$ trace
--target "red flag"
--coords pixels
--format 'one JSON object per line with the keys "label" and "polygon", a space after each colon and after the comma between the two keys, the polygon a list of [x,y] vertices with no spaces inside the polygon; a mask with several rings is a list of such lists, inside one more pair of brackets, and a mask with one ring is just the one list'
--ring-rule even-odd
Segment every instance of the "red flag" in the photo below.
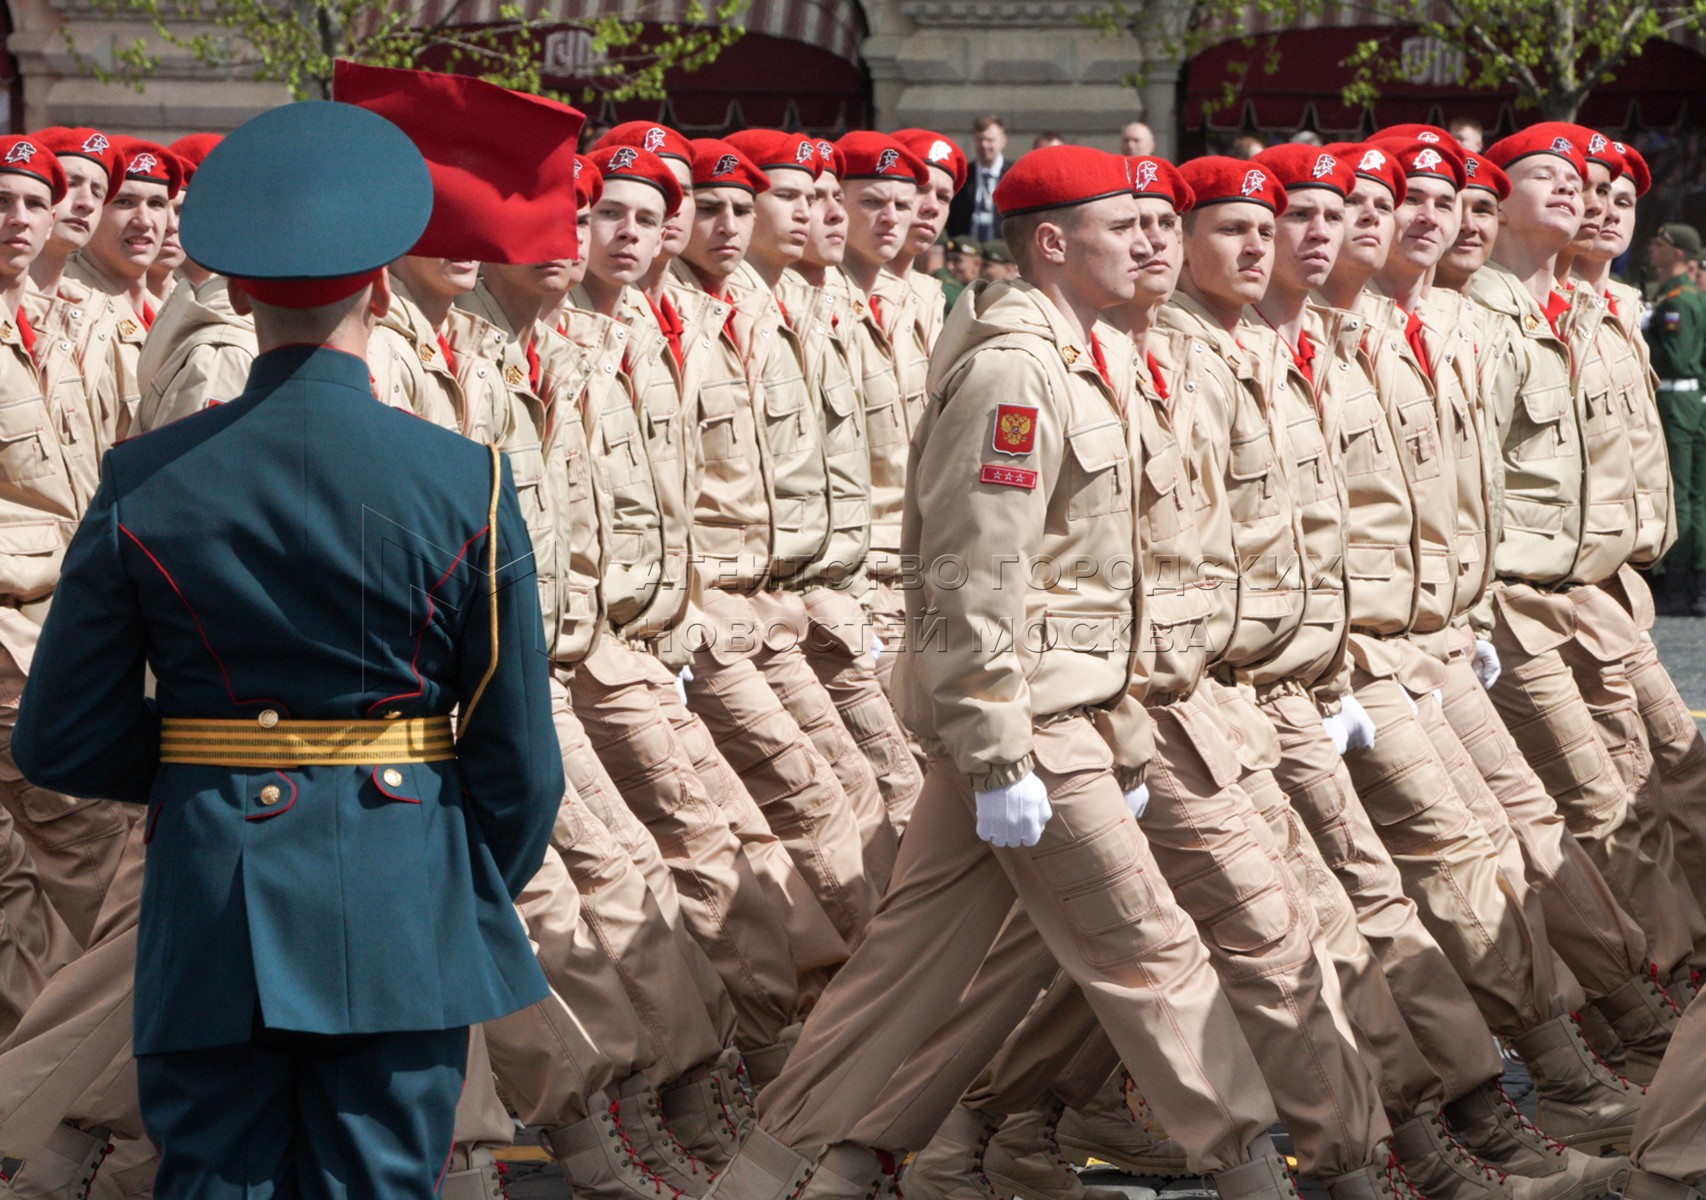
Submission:
{"label": "red flag", "polygon": [[367,66],[340,60],[334,66],[333,99],[373,111],[393,122],[413,141],[427,162],[435,188],[432,217],[412,255],[523,265],[577,256],[575,168],[577,138],[585,118],[578,110],[541,97],[507,90],[471,77]]}

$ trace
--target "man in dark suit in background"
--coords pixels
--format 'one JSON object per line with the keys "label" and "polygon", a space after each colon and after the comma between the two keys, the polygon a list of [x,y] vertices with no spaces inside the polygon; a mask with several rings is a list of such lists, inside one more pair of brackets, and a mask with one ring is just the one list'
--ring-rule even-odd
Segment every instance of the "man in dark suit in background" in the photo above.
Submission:
{"label": "man in dark suit in background", "polygon": [[968,236],[981,243],[999,237],[999,221],[993,203],[994,188],[1009,165],[1004,156],[1007,134],[1001,118],[994,114],[985,114],[974,121],[974,154],[967,183],[955,196],[950,206],[947,231],[950,236]]}

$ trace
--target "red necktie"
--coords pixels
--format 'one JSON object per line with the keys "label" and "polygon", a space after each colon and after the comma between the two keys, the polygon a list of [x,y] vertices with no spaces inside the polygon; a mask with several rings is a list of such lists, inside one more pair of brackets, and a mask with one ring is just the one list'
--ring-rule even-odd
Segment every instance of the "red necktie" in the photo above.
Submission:
{"label": "red necktie", "polygon": [[454,377],[456,370],[456,362],[452,350],[442,332],[437,339],[446,367]]}
{"label": "red necktie", "polygon": [[1102,378],[1110,387],[1112,386],[1105,357],[1096,335],[1092,332],[1089,336],[1088,341],[1092,360]]}
{"label": "red necktie", "polygon": [[1312,364],[1315,353],[1313,345],[1309,339],[1306,331],[1300,330],[1298,336],[1297,345],[1292,353],[1296,365],[1312,389],[1314,384],[1312,369]]}
{"label": "red necktie", "polygon": [[541,373],[540,362],[536,348],[530,341],[526,347],[525,354],[528,365],[528,378],[531,390],[538,397],[540,390],[540,377]]}
{"label": "red necktie", "polygon": [[1569,298],[1553,290],[1548,296],[1544,311],[1545,316],[1555,335],[1562,337],[1558,329],[1557,321],[1568,309],[1570,305]]}
{"label": "red necktie", "polygon": [[684,329],[679,316],[667,295],[663,295],[658,304],[652,304],[648,296],[648,301],[657,322],[668,343],[679,369],[683,364],[684,359],[681,338]]}
{"label": "red necktie", "polygon": [[19,336],[22,344],[33,361],[36,342],[36,335],[23,310],[21,304],[15,313]]}
{"label": "red necktie", "polygon": [[151,328],[155,318],[155,313],[145,300],[142,306],[141,317],[142,323],[145,330]]}
{"label": "red necktie", "polygon": [[884,329],[884,324],[880,302],[877,296],[873,295],[868,298],[868,304],[873,318],[879,329]]}
{"label": "red necktie", "polygon": [[1163,374],[1152,354],[1146,354],[1146,361],[1153,385],[1160,399],[1164,401],[1169,400],[1169,392]]}
{"label": "red necktie", "polygon": [[1431,379],[1431,369],[1421,319],[1415,314],[1406,312],[1405,336],[1424,375]]}

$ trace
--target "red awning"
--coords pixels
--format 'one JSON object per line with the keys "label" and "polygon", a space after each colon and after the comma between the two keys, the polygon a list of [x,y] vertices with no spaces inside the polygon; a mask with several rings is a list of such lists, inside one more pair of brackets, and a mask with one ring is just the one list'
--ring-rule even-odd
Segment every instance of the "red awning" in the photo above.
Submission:
{"label": "red awning", "polygon": [[[1441,124],[1458,117],[1474,117],[1489,131],[1537,119],[1534,109],[1517,110],[1514,86],[1491,92],[1470,88],[1458,56],[1416,28],[1352,26],[1291,30],[1220,43],[1191,60],[1186,71],[1185,127],[1231,132],[1249,128],[1278,132],[1312,127],[1325,134],[1353,135],[1387,125],[1414,122]],[[1706,59],[1693,50],[1668,42],[1655,42],[1588,98],[1577,118],[1581,123],[1605,129],[1672,126],[1686,118],[1705,119]],[[1408,65],[1403,77],[1378,81],[1380,95],[1371,114],[1342,104],[1341,90],[1354,79],[1356,68],[1341,65],[1364,41],[1379,37]],[[1275,57],[1279,67],[1271,74],[1263,69]]]}

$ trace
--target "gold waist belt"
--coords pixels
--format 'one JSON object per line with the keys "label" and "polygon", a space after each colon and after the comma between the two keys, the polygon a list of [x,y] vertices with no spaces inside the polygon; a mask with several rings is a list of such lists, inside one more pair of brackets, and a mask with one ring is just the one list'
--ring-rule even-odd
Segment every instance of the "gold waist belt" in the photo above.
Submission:
{"label": "gold waist belt", "polygon": [[260,721],[176,718],[163,718],[160,760],[165,763],[264,768],[442,761],[454,758],[452,726],[448,716],[383,720],[281,720],[269,711]]}

